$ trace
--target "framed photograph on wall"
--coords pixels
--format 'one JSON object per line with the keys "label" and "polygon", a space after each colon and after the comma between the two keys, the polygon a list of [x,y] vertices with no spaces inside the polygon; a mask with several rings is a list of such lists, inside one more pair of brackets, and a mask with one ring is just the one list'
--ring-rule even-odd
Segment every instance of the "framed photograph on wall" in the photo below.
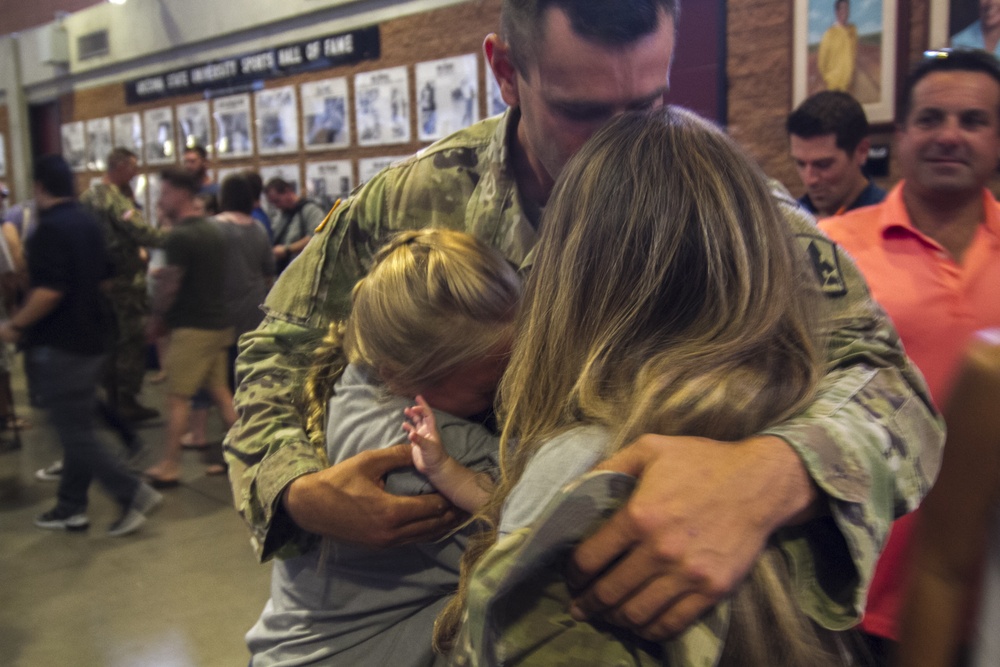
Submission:
{"label": "framed photograph on wall", "polygon": [[354,188],[353,167],[350,160],[332,160],[334,161],[311,162],[305,164],[305,196],[315,201],[328,211],[337,199],[345,199]]}
{"label": "framed photograph on wall", "polygon": [[170,106],[145,110],[143,114],[143,122],[145,133],[146,164],[151,165],[171,164],[176,162],[176,146],[173,115],[173,110]]}
{"label": "framed photograph on wall", "polygon": [[1000,57],[1000,3],[995,0],[930,0],[929,43],[930,48],[943,48],[948,46],[984,49]]}
{"label": "framed photograph on wall", "polygon": [[863,104],[870,123],[892,122],[895,102],[897,13],[897,0],[794,0],[793,55],[793,108],[810,95],[822,90],[842,90],[851,94]]}
{"label": "framed photograph on wall", "polygon": [[61,133],[62,155],[74,171],[84,171],[86,167],[87,156],[86,151],[85,126],[83,121],[75,121],[61,125]]}
{"label": "framed photograph on wall", "polygon": [[217,157],[228,159],[232,159],[249,157],[253,155],[253,137],[251,132],[252,128],[250,116],[250,98],[248,94],[240,94],[214,99],[212,105],[212,110],[215,123],[215,145]]}
{"label": "framed photograph on wall", "polygon": [[354,78],[355,110],[359,145],[366,146],[406,143],[411,141],[408,76],[406,66],[402,66],[358,74]]}
{"label": "framed photograph on wall", "polygon": [[179,142],[184,149],[196,146],[203,146],[210,155],[214,152],[211,138],[209,105],[207,101],[195,102],[177,105],[176,110],[178,134]]}
{"label": "framed photograph on wall", "polygon": [[320,150],[346,148],[350,143],[350,107],[347,80],[344,76],[325,80],[303,83],[300,87],[302,110],[303,144],[307,150]]}
{"label": "framed photograph on wall", "polygon": [[479,120],[479,106],[477,57],[475,53],[461,56],[419,63],[415,65],[418,137],[419,141],[432,141],[442,138]]}
{"label": "framed photograph on wall", "polygon": [[91,171],[104,172],[107,166],[107,158],[112,148],[112,126],[110,117],[86,120],[87,150],[87,169]]}
{"label": "framed photograph on wall", "polygon": [[299,144],[298,112],[295,86],[285,86],[278,88],[261,90],[255,93],[255,121],[258,152],[262,155],[298,152]]}
{"label": "framed photograph on wall", "polygon": [[114,146],[128,149],[137,155],[139,164],[143,163],[144,159],[143,150],[143,138],[141,117],[139,113],[131,112],[114,116],[112,124]]}

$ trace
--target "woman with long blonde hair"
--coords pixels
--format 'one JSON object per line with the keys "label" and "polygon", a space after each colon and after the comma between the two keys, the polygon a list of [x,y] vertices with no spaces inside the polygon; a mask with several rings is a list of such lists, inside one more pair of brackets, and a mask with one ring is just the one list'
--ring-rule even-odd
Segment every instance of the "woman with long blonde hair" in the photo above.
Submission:
{"label": "woman with long blonde hair", "polygon": [[545,566],[517,591],[500,591],[512,570],[523,570],[532,526],[557,490],[642,434],[689,435],[729,441],[743,438],[791,416],[808,404],[819,376],[822,341],[809,303],[814,297],[792,235],[761,172],[725,135],[688,111],[667,108],[622,116],[597,133],[570,162],[559,179],[543,219],[539,253],[528,280],[511,364],[501,384],[501,474],[496,492],[478,515],[490,529],[473,541],[464,559],[459,594],[437,621],[435,636],[437,648],[451,651],[456,664],[568,664],[658,664],[667,656],[667,664],[825,665],[839,663],[823,632],[805,613],[790,582],[781,538],[767,548],[734,596],[676,640],[654,646],[624,631],[573,620],[566,610],[570,597],[557,565]]}

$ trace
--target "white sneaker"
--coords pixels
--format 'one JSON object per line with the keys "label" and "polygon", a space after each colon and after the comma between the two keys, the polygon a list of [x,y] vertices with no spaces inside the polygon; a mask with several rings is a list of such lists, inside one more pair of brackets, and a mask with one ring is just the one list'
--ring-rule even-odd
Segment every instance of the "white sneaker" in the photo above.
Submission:
{"label": "white sneaker", "polygon": [[34,519],[34,523],[37,527],[52,530],[82,531],[87,529],[89,525],[89,521],[85,513],[77,513],[67,512],[56,508],[38,516]]}
{"label": "white sneaker", "polygon": [[49,482],[56,482],[60,481],[63,468],[63,460],[58,460],[47,467],[35,471],[34,475],[37,480]]}
{"label": "white sneaker", "polygon": [[145,483],[141,481],[130,504],[123,512],[120,518],[109,526],[108,536],[123,536],[136,531],[145,523],[147,514],[159,506],[162,501],[162,495]]}

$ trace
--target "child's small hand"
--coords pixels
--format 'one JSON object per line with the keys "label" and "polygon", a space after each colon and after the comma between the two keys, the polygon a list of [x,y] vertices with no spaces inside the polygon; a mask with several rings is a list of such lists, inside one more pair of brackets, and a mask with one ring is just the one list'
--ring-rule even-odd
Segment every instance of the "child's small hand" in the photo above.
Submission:
{"label": "child's small hand", "polygon": [[444,463],[449,457],[443,448],[433,412],[422,396],[417,395],[416,400],[417,405],[404,409],[404,414],[408,420],[403,423],[403,428],[406,432],[411,445],[413,461],[418,471],[429,476],[441,468]]}

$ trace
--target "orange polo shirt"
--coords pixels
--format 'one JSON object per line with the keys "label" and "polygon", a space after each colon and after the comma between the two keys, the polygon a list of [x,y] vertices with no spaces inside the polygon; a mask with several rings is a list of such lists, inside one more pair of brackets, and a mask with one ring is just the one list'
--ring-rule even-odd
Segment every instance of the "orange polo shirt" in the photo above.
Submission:
{"label": "orange polo shirt", "polygon": [[[907,354],[926,378],[932,397],[939,407],[948,395],[963,352],[971,335],[981,328],[1000,326],[1000,205],[988,190],[983,191],[984,218],[960,264],[938,243],[912,226],[903,201],[903,183],[896,186],[882,203],[819,222],[819,227],[851,255],[869,284],[874,298],[885,308],[897,328]],[[862,626],[867,633],[897,640],[899,611],[903,600],[910,539],[915,517],[915,512],[895,521],[887,544],[877,565]]]}

